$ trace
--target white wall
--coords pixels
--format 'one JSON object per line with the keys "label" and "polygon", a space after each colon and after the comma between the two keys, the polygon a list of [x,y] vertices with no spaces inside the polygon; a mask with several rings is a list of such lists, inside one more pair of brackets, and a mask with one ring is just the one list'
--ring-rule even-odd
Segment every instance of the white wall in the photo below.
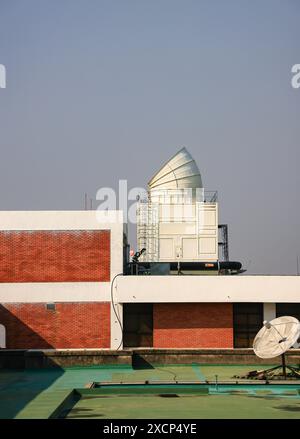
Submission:
{"label": "white wall", "polygon": [[119,301],[123,303],[132,302],[151,302],[155,303],[172,302],[258,302],[266,303],[287,302],[300,302],[300,276],[123,276],[116,279],[117,287],[117,293]]}

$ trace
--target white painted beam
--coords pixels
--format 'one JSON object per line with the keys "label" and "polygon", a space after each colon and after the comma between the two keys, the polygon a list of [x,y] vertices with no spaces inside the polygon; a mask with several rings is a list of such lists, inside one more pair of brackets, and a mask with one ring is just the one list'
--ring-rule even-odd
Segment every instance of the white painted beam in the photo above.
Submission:
{"label": "white painted beam", "polygon": [[0,303],[26,303],[61,302],[106,302],[110,301],[110,282],[46,282],[40,283],[37,282],[33,283],[0,283]]}
{"label": "white painted beam", "polygon": [[300,276],[205,276],[177,276],[124,276],[116,278],[117,290],[117,295],[119,303],[130,303],[149,302],[153,303],[182,302],[221,302],[225,303],[242,302],[256,302],[265,303],[288,302],[300,303]]}

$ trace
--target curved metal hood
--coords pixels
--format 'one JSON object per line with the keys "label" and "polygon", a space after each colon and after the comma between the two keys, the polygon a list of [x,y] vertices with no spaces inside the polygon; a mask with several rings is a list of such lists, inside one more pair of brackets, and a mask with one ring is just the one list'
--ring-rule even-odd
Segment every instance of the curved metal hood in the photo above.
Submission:
{"label": "curved metal hood", "polygon": [[149,190],[181,189],[188,188],[202,188],[203,186],[200,172],[195,161],[185,147],[184,147],[173,156],[152,178],[149,182],[148,185]]}

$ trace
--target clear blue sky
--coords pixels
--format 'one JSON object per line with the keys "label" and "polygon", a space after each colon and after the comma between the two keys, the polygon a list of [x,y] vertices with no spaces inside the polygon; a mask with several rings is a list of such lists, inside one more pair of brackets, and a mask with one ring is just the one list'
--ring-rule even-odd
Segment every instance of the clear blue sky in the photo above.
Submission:
{"label": "clear blue sky", "polygon": [[206,188],[219,190],[220,221],[230,224],[230,258],[243,261],[250,273],[296,273],[296,255],[300,253],[300,172],[300,91],[291,87],[291,66],[300,62],[300,2],[296,0],[225,1],[129,0],[0,0],[0,62],[7,68],[7,89],[0,89],[0,210],[82,209],[84,191],[94,198],[98,188],[104,186],[116,187],[120,178],[128,179],[129,187],[143,186],[162,164],[182,146],[186,146],[197,161]]}

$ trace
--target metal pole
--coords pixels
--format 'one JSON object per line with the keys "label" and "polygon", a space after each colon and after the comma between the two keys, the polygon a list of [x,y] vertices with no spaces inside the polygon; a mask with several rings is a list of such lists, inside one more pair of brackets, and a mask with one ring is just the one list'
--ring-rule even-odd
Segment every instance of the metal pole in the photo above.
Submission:
{"label": "metal pole", "polygon": [[282,366],[284,379],[287,379],[286,370],[285,354],[284,353],[281,355],[282,359]]}

